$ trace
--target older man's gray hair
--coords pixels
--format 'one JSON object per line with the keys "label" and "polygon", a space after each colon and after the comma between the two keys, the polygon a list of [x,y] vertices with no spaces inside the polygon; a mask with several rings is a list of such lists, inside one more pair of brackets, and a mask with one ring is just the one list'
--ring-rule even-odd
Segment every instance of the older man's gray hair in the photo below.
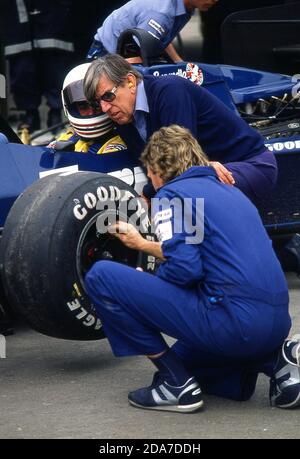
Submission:
{"label": "older man's gray hair", "polygon": [[125,80],[128,74],[133,74],[139,83],[143,78],[143,76],[121,56],[116,54],[109,54],[104,57],[94,60],[88,69],[83,82],[85,96],[88,102],[93,105],[96,99],[96,95],[99,79],[103,76],[107,77],[111,81],[117,86],[121,85]]}

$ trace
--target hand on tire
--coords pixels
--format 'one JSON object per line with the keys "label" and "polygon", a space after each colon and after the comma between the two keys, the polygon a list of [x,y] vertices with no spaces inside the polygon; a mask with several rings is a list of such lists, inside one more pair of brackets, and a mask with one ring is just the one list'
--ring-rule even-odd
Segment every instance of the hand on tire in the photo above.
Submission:
{"label": "hand on tire", "polygon": [[120,221],[115,224],[109,227],[109,233],[113,236],[117,238],[125,245],[129,248],[133,249],[140,250],[141,244],[144,240],[140,233],[138,231],[132,224]]}

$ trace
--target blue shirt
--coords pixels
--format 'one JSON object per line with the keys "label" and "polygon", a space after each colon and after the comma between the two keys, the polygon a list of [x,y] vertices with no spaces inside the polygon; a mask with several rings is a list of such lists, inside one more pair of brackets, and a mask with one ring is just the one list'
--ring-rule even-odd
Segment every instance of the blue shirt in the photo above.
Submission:
{"label": "blue shirt", "polygon": [[134,115],[134,124],[144,142],[147,142],[147,113],[149,113],[149,107],[146,95],[143,81],[138,84],[137,88],[136,101]]}
{"label": "blue shirt", "polygon": [[156,38],[159,39],[164,47],[168,46],[191,17],[191,13],[187,12],[184,5],[183,0],[131,0],[121,7],[113,11],[105,20],[102,25],[97,31],[94,38],[102,43],[106,50],[110,53],[115,53],[117,48],[117,42],[120,35],[124,30],[131,28],[139,28],[147,31]]}

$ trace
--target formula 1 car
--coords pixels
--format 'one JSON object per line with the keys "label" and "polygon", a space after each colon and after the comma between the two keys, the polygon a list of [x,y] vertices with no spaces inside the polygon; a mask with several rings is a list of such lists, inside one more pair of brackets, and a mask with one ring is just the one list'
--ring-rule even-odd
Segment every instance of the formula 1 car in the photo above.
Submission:
{"label": "formula 1 car", "polygon": [[[92,340],[104,337],[101,324],[85,291],[84,275],[96,260],[111,259],[135,267],[141,262],[139,254],[123,247],[119,242],[98,231],[97,220],[102,213],[105,217],[114,214],[127,220],[133,212],[141,219],[145,217],[136,199],[146,181],[146,177],[137,157],[129,150],[102,155],[58,152],[45,147],[26,146],[19,143],[0,143],[0,226],[3,230],[0,246],[0,267],[2,287],[1,302],[21,314],[35,330],[48,335],[64,339]],[[262,203],[260,211],[264,224],[272,237],[296,233],[300,228],[299,174],[300,166],[300,121],[298,83],[290,76],[225,65],[211,65],[192,62],[184,62],[177,64],[161,64],[140,68],[144,74],[162,75],[175,74],[204,86],[256,129],[264,136],[267,147],[276,154],[279,167],[278,183],[271,198]],[[153,269],[155,259],[145,256],[143,263],[145,269]],[[124,205],[134,202],[131,211],[122,214]],[[11,139],[8,127],[4,133]]]}

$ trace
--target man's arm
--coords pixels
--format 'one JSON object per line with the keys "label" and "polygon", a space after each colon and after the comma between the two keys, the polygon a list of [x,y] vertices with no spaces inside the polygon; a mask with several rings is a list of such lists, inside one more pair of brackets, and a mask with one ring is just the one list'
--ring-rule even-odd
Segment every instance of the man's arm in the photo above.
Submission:
{"label": "man's arm", "polygon": [[175,48],[171,42],[165,49],[166,52],[170,58],[174,63],[177,63],[182,61],[182,59],[178,54]]}
{"label": "man's arm", "polygon": [[218,177],[218,178],[222,183],[230,185],[234,185],[235,184],[235,180],[232,173],[223,165],[219,162],[214,161],[210,161],[210,166],[213,167]]}
{"label": "man's arm", "polygon": [[164,260],[160,242],[150,241],[143,238],[143,237],[132,224],[120,221],[116,225],[112,225],[109,231],[113,236],[117,238],[125,245],[129,248],[142,251],[147,253],[161,260]]}

